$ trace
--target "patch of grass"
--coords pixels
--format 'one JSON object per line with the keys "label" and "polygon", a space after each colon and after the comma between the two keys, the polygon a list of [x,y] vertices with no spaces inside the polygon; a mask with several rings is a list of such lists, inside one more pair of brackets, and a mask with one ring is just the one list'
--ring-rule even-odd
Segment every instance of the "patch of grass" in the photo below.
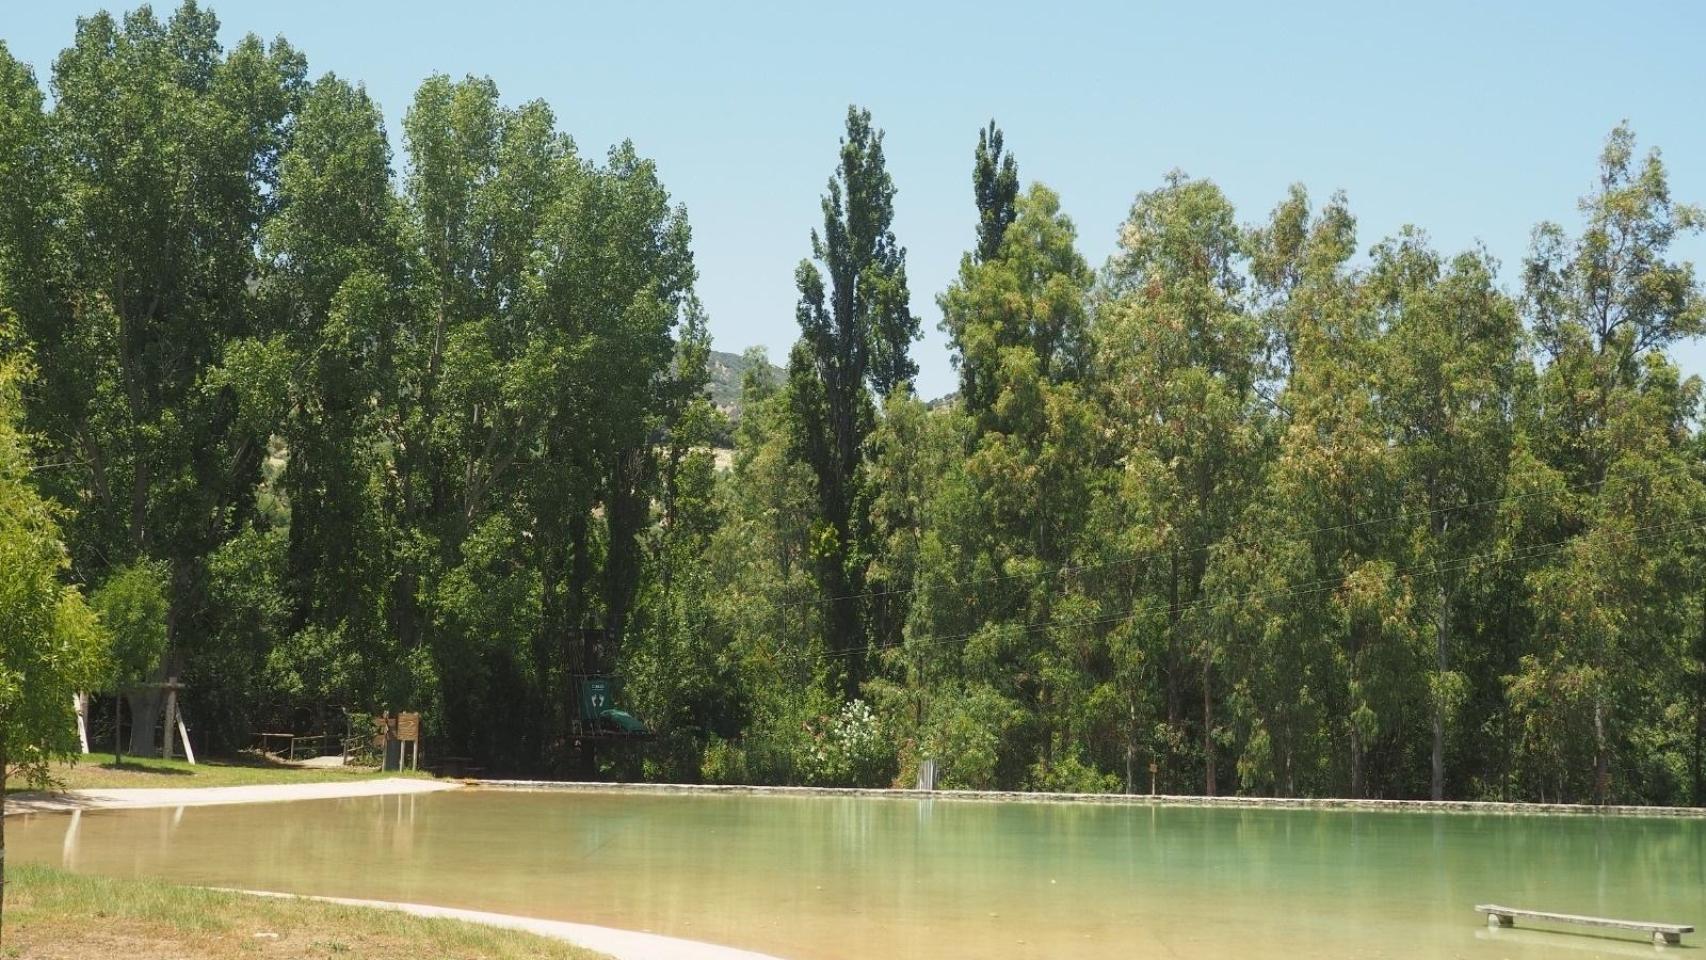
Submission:
{"label": "patch of grass", "polygon": [[205,787],[295,783],[342,782],[400,776],[430,778],[426,772],[383,773],[374,768],[306,767],[280,762],[255,753],[208,760],[192,766],[185,761],[126,757],[122,764],[114,764],[111,755],[92,754],[73,764],[55,764],[49,769],[56,789],[183,787]]}
{"label": "patch of grass", "polygon": [[8,870],[4,941],[0,957],[48,960],[252,960],[269,957],[278,960],[453,960],[600,960],[603,955],[539,936],[453,920],[418,918],[394,911],[228,893],[144,881],[85,876],[32,864]]}

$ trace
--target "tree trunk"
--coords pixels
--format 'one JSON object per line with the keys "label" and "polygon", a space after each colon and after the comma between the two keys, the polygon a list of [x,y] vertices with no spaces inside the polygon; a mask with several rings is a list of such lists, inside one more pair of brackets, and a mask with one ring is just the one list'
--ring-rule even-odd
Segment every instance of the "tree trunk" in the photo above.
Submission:
{"label": "tree trunk", "polygon": [[129,696],[132,722],[129,751],[133,756],[150,757],[157,755],[154,732],[162,705],[161,692],[156,688],[144,688],[133,691]]}
{"label": "tree trunk", "polygon": [[7,765],[9,761],[5,742],[0,738],[0,947],[3,947],[4,916],[4,905],[6,881],[5,874],[5,808],[7,784]]}
{"label": "tree trunk", "polygon": [[1701,630],[1696,640],[1695,653],[1694,703],[1695,725],[1693,740],[1692,772],[1693,776],[1693,804],[1697,806],[1706,805],[1706,761],[1706,725],[1706,591],[1703,591],[1701,610],[1702,616]]}
{"label": "tree trunk", "polygon": [[[1431,764],[1431,799],[1437,801],[1444,800],[1444,737],[1445,727],[1444,706],[1435,696],[1432,711],[1433,738]],[[1442,580],[1437,586],[1436,631],[1436,671],[1442,678],[1448,667],[1449,616],[1447,591]]]}
{"label": "tree trunk", "polygon": [[123,754],[122,721],[124,698],[123,692],[115,692],[114,701],[114,744],[115,766],[121,766]]}
{"label": "tree trunk", "polygon": [[1703,754],[1706,754],[1706,695],[1697,690],[1695,700],[1695,727],[1693,739],[1692,773],[1693,785],[1692,805],[1699,806],[1706,805],[1706,765],[1703,765]]}
{"label": "tree trunk", "polygon": [[1215,796],[1217,791],[1216,770],[1213,741],[1211,667],[1208,651],[1204,650],[1202,669],[1203,695],[1203,745],[1205,764],[1205,796]]}
{"label": "tree trunk", "polygon": [[[1180,651],[1179,634],[1180,630],[1178,557],[1176,551],[1171,557],[1168,588],[1169,620],[1166,655],[1164,664],[1168,738],[1168,751],[1177,759],[1182,750],[1182,737],[1175,739],[1184,723],[1182,717],[1183,711],[1179,677],[1184,668],[1183,657]],[[1188,786],[1181,791],[1188,791]]]}
{"label": "tree trunk", "polygon": [[1697,690],[1695,698],[1695,727],[1693,741],[1692,773],[1693,777],[1693,805],[1698,806],[1706,805],[1706,765],[1702,762],[1706,754],[1706,691]]}
{"label": "tree trunk", "polygon": [[1135,745],[1128,737],[1125,747],[1125,794],[1130,795],[1134,793],[1134,775]]}
{"label": "tree trunk", "polygon": [[1285,738],[1281,754],[1283,758],[1283,795],[1288,798],[1297,796],[1295,772],[1296,768],[1293,740],[1289,723],[1284,726]]}
{"label": "tree trunk", "polygon": [[1608,774],[1608,760],[1605,729],[1604,700],[1597,695],[1594,704],[1595,758],[1593,797],[1595,805],[1602,805],[1607,802]]}
{"label": "tree trunk", "polygon": [[1354,720],[1350,725],[1351,781],[1351,794],[1353,798],[1361,799],[1365,794],[1364,776],[1364,751],[1361,734]]}

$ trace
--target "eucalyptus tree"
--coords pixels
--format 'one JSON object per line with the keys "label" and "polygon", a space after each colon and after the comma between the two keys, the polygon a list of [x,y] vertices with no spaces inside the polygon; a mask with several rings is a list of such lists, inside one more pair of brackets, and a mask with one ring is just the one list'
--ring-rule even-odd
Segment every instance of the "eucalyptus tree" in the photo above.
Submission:
{"label": "eucalyptus tree", "polygon": [[1263,227],[1250,231],[1251,273],[1269,353],[1266,438],[1254,457],[1262,476],[1225,541],[1209,549],[1204,614],[1225,637],[1224,651],[1241,785],[1284,795],[1332,790],[1362,795],[1366,788],[1365,760],[1372,742],[1389,723],[1395,648],[1402,645],[1387,627],[1391,605],[1402,603],[1403,585],[1392,583],[1388,531],[1360,522],[1390,509],[1393,463],[1374,409],[1377,329],[1365,305],[1362,285],[1345,267],[1355,248],[1355,221],[1338,195],[1315,212],[1303,188],[1295,186]]}
{"label": "eucalyptus tree", "polygon": [[[1642,767],[1632,742],[1657,737],[1671,692],[1653,680],[1674,673],[1685,637],[1696,627],[1680,599],[1693,594],[1684,547],[1706,509],[1688,428],[1698,414],[1699,380],[1683,380],[1664,350],[1706,329],[1706,301],[1690,264],[1671,259],[1671,244],[1706,224],[1700,209],[1671,200],[1666,170],[1656,150],[1637,160],[1633,133],[1622,125],[1613,131],[1600,158],[1597,188],[1580,203],[1586,223],[1576,238],[1552,223],[1538,227],[1525,271],[1523,307],[1549,362],[1540,379],[1533,442],[1539,457],[1524,461],[1523,483],[1555,491],[1539,521],[1567,537],[1552,561],[1528,576],[1541,631],[1510,682],[1510,696],[1526,717],[1525,746],[1531,789],[1539,793],[1646,799],[1667,788],[1668,774]],[[1583,756],[1571,744],[1587,745]]]}
{"label": "eucalyptus tree", "polygon": [[740,716],[741,745],[712,741],[704,757],[703,776],[717,782],[789,782],[796,778],[795,747],[804,748],[805,725],[832,707],[825,692],[832,685],[835,662],[825,644],[824,609],[813,573],[814,528],[819,503],[810,466],[793,457],[792,402],[760,348],[749,349],[730,461],[717,486],[716,501],[721,523],[708,539],[704,558],[711,609],[717,628],[730,638],[726,658],[736,666],[733,692]]}
{"label": "eucalyptus tree", "polygon": [[1438,801],[1446,794],[1446,732],[1451,716],[1467,694],[1468,679],[1459,666],[1457,626],[1477,613],[1465,607],[1465,577],[1477,572],[1464,558],[1486,554],[1494,539],[1495,502],[1503,488],[1512,446],[1521,330],[1514,303],[1497,288],[1494,265],[1484,253],[1465,253],[1445,263],[1413,229],[1375,247],[1368,291],[1384,329],[1377,380],[1380,413],[1397,456],[1402,511],[1413,520],[1403,561],[1422,570],[1426,628],[1433,640],[1433,669],[1426,685],[1431,717],[1430,796]]}
{"label": "eucalyptus tree", "polygon": [[1217,792],[1214,665],[1220,646],[1199,603],[1209,548],[1227,532],[1258,478],[1264,434],[1260,397],[1261,327],[1246,306],[1241,235],[1230,203],[1216,185],[1175,172],[1157,189],[1137,196],[1100,285],[1092,335],[1107,429],[1120,469],[1108,492],[1116,503],[1104,512],[1118,539],[1144,546],[1138,568],[1146,601],[1168,611],[1161,635],[1149,637],[1162,679],[1165,753],[1182,753],[1189,698],[1197,697],[1196,760],[1202,764],[1204,792]]}
{"label": "eucalyptus tree", "polygon": [[1082,544],[1097,442],[1091,405],[1080,380],[1086,370],[1088,333],[1087,299],[1094,277],[1076,248],[1076,230],[1050,189],[1034,184],[1015,204],[1015,214],[992,257],[964,256],[957,280],[939,299],[967,389],[957,416],[965,418],[964,465],[945,473],[938,484],[942,505],[936,513],[934,554],[950,562],[918,573],[948,602],[916,605],[912,631],[924,636],[973,632],[957,656],[960,674],[989,698],[1034,721],[1008,731],[1012,736],[1001,744],[1002,775],[1010,785],[1084,786],[1051,782],[1059,760],[1085,766],[1086,723],[1080,709],[1090,702],[1100,651],[1094,636],[1055,629],[1052,620],[1071,620],[1082,598],[1064,597],[1056,570],[1069,564]]}
{"label": "eucalyptus tree", "polygon": [[918,319],[910,312],[905,253],[892,232],[895,187],[885,165],[882,132],[872,127],[870,112],[849,106],[838,164],[822,200],[823,229],[812,233],[812,259],[800,262],[795,278],[799,296],[796,317],[802,334],[789,357],[789,391],[796,457],[811,467],[816,482],[820,517],[813,550],[814,571],[827,608],[826,639],[839,664],[843,695],[852,700],[864,679],[867,641],[861,596],[870,546],[864,516],[869,501],[862,474],[867,455],[865,444],[877,416],[872,396],[885,397],[897,390],[908,390],[916,369],[908,350],[918,335]]}

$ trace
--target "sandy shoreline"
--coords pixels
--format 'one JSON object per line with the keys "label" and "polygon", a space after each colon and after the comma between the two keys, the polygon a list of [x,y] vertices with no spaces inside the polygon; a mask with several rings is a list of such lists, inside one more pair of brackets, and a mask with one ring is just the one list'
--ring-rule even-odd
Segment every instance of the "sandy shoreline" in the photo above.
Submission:
{"label": "sandy shoreline", "polygon": [[318,800],[428,793],[461,788],[463,783],[403,778],[294,784],[272,784],[212,787],[81,789],[55,793],[21,792],[7,796],[6,814],[71,812],[79,810],[126,809]]}
{"label": "sandy shoreline", "polygon": [[[81,811],[263,803],[422,794],[465,788],[465,783],[399,778],[366,781],[209,787],[85,789],[53,794],[21,793],[7,797],[6,815],[68,813]],[[569,943],[622,960],[780,960],[774,956],[708,943],[601,926],[421,904],[306,896],[302,899],[362,907],[395,910],[422,917],[443,918],[529,932]],[[274,897],[289,897],[294,895],[248,890],[233,892]]]}

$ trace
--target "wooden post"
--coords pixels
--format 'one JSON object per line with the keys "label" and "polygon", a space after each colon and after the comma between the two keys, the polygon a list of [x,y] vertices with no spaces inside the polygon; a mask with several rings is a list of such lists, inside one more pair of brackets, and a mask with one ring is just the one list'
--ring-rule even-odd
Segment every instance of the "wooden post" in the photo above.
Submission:
{"label": "wooden post", "polygon": [[418,756],[420,736],[420,716],[418,712],[398,712],[396,724],[396,737],[400,744],[398,760],[399,769],[418,769]]}

